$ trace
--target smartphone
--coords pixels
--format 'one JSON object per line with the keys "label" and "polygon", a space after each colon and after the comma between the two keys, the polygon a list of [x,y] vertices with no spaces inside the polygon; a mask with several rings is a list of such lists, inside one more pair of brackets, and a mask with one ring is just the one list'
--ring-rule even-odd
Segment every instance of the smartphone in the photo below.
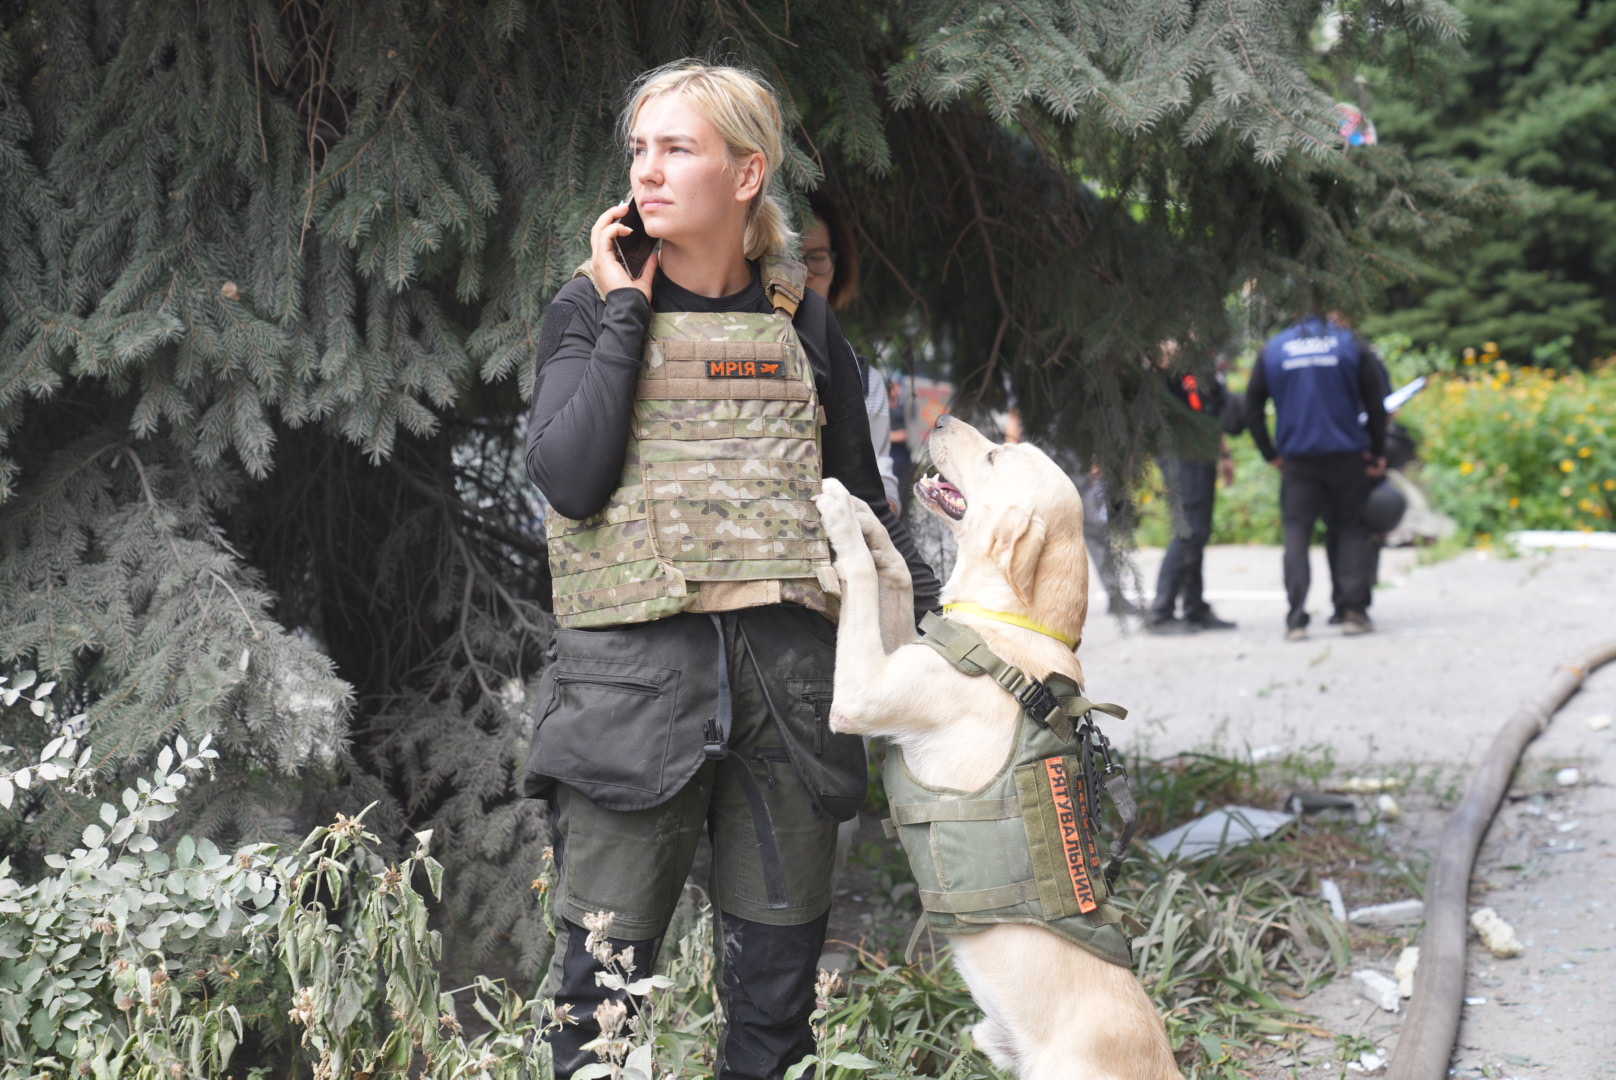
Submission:
{"label": "smartphone", "polygon": [[658,241],[646,232],[642,218],[635,202],[630,197],[627,213],[619,220],[619,224],[626,225],[632,230],[631,234],[614,237],[614,245],[618,258],[632,278],[638,278]]}

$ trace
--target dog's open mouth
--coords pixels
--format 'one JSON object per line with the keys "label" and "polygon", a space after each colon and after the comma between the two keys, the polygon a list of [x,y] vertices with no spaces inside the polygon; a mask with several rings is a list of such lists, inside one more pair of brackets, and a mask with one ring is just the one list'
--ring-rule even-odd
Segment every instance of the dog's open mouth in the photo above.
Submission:
{"label": "dog's open mouth", "polygon": [[962,519],[967,509],[966,499],[956,486],[940,477],[932,476],[924,476],[916,482],[915,491],[925,502],[946,516],[956,521]]}

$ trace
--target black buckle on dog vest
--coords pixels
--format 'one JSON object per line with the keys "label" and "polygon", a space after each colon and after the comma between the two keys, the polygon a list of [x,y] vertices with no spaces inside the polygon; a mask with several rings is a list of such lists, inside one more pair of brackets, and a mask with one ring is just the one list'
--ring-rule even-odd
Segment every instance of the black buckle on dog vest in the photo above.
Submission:
{"label": "black buckle on dog vest", "polygon": [[[1089,791],[1102,786],[1121,817],[1121,827],[1110,848],[1110,861],[1104,872],[1108,886],[1115,883],[1137,824],[1137,806],[1129,787],[1126,769],[1112,758],[1110,743],[1093,721],[1092,712],[1101,712],[1125,720],[1128,710],[1111,703],[1093,703],[1081,694],[1081,689],[1061,675],[1052,675],[1042,682],[996,656],[975,631],[930,612],[921,621],[919,642],[934,648],[958,670],[969,676],[988,674],[1020,704],[1024,715],[1066,742],[1078,741]],[[1091,827],[1100,829],[1097,804],[1091,808]],[[1096,758],[1103,759],[1103,767],[1096,769]]]}

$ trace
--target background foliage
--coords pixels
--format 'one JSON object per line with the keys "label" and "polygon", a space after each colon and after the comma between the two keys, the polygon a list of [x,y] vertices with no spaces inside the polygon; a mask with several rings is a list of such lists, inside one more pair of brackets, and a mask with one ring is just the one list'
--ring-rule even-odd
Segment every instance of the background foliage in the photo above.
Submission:
{"label": "background foliage", "polygon": [[[208,838],[220,852],[255,843],[295,844],[314,826],[366,807],[382,860],[406,858],[416,833],[433,830],[447,866],[438,917],[462,966],[508,962],[530,976],[548,943],[532,881],[546,842],[538,807],[515,797],[525,751],[525,697],[550,633],[542,529],[519,465],[522,418],[547,301],[582,256],[586,226],[624,185],[611,127],[627,81],[649,65],[691,54],[753,63],[781,88],[794,146],[782,179],[793,191],[820,186],[848,209],[866,251],[866,299],[848,326],[897,365],[922,357],[960,381],[965,408],[1015,392],[1031,424],[1090,454],[1120,486],[1136,475],[1166,423],[1157,376],[1142,363],[1167,335],[1211,341],[1226,333],[1226,296],[1246,286],[1281,308],[1367,295],[1504,196],[1389,148],[1341,154],[1329,87],[1370,61],[1405,75],[1453,59],[1460,16],[1443,0],[1363,0],[1340,6],[1342,38],[1328,55],[1311,49],[1324,4],[1307,0],[1000,5],[862,0],[557,4],[439,0],[0,0],[0,675],[38,670],[62,724],[7,708],[0,729],[15,763],[34,762],[60,738],[95,748],[85,767],[108,790],[151,783],[165,747],[212,737],[209,778],[157,832]],[[100,814],[89,785],[17,787],[0,835],[18,889],[51,879]]]}
{"label": "background foliage", "polygon": [[1398,144],[1413,157],[1494,184],[1507,177],[1527,183],[1520,200],[1502,212],[1477,216],[1459,247],[1419,266],[1413,279],[1390,289],[1380,316],[1365,323],[1373,333],[1404,332],[1419,346],[1439,346],[1451,354],[1493,340],[1509,358],[1530,356],[1533,349],[1567,336],[1570,357],[1585,364],[1616,349],[1616,166],[1608,150],[1616,141],[1616,7],[1582,0],[1463,0],[1457,5],[1467,20],[1466,54],[1439,77],[1397,81],[1371,66],[1364,71],[1369,108],[1382,140]]}

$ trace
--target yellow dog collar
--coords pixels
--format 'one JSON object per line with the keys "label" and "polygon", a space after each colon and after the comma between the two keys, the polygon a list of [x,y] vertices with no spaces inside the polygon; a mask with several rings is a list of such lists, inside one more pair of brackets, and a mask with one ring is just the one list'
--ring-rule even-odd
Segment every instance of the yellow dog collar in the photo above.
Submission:
{"label": "yellow dog collar", "polygon": [[1006,612],[994,611],[973,603],[962,602],[944,604],[943,610],[945,614],[956,611],[1020,627],[1052,638],[1059,641],[1074,651],[1078,648],[1081,639],[1071,637],[1053,628],[1024,616]]}

